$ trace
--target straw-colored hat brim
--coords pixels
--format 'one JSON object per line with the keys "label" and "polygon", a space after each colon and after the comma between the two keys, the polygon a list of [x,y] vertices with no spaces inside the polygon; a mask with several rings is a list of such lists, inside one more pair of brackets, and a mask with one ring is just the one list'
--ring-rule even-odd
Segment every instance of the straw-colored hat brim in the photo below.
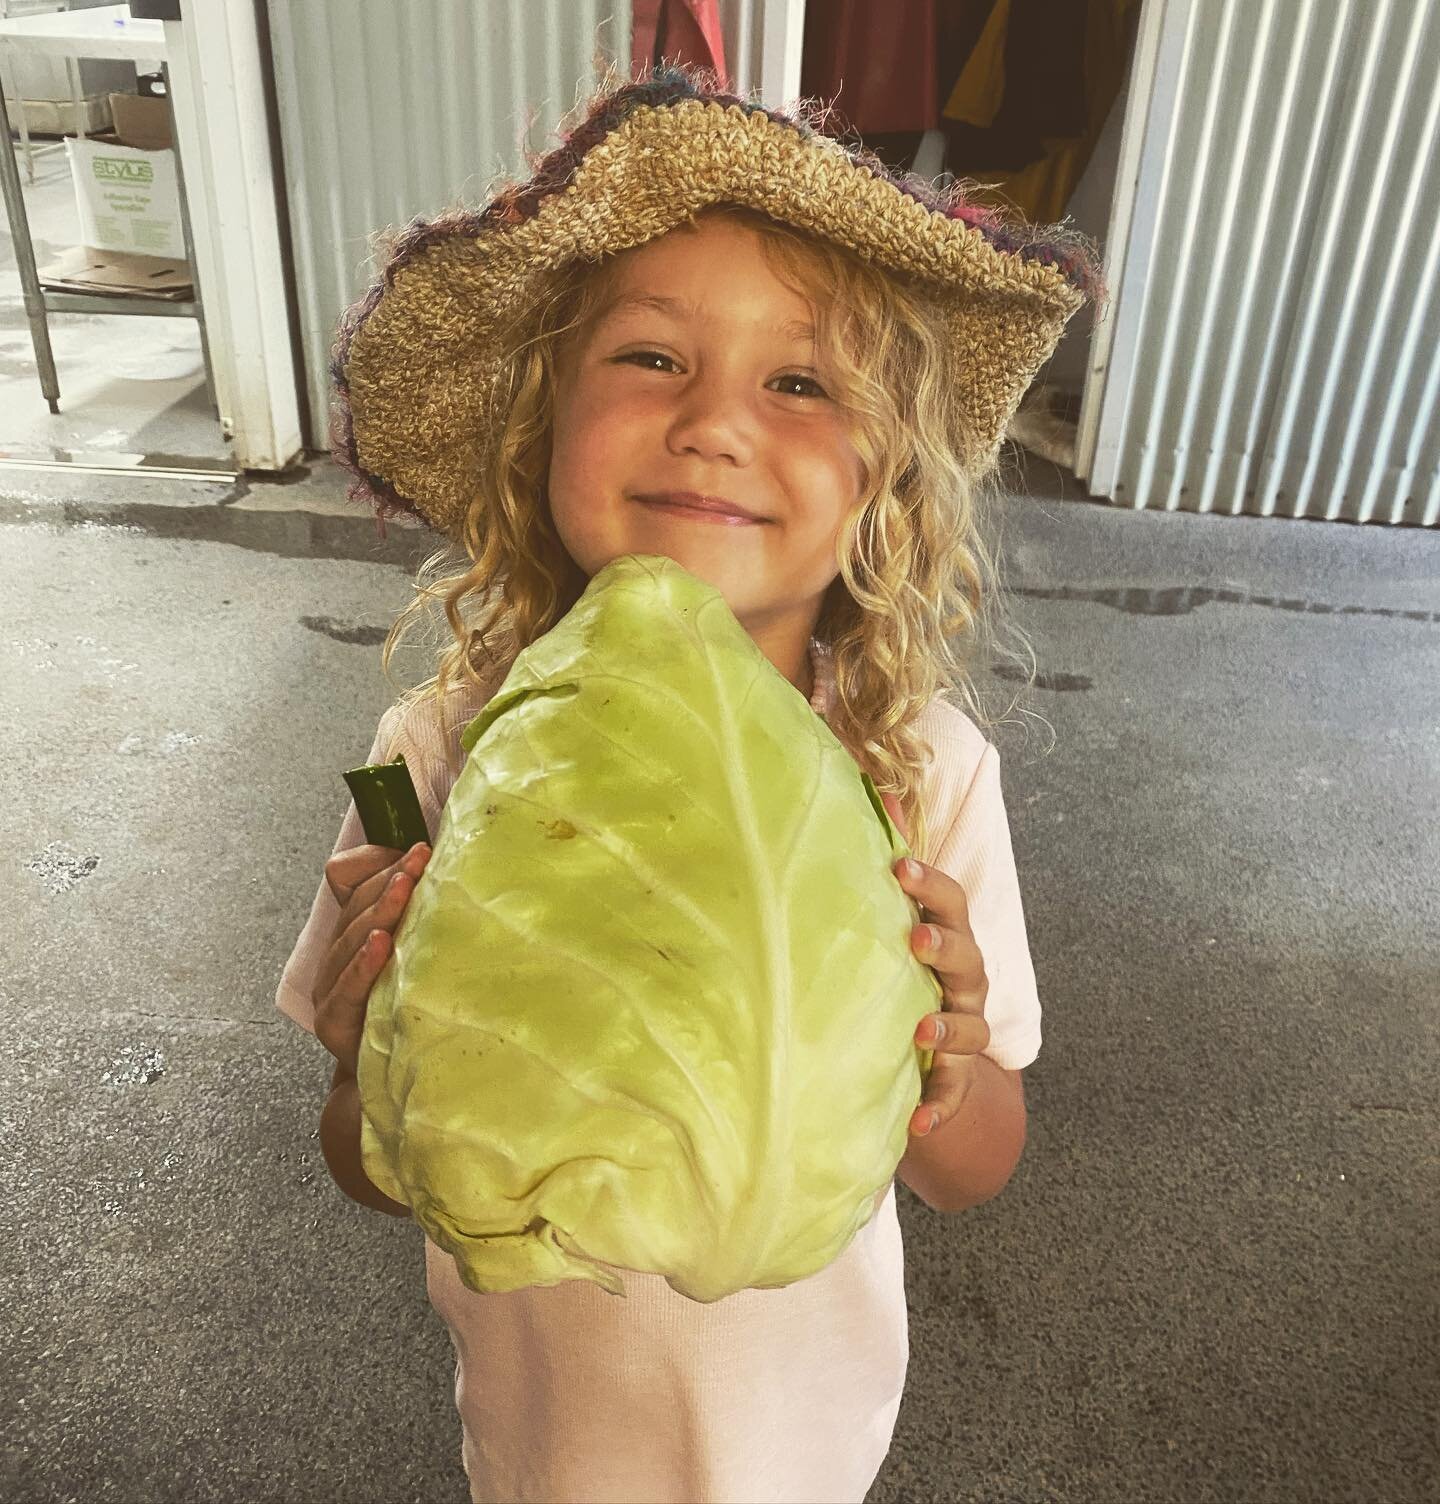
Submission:
{"label": "straw-colored hat brim", "polygon": [[484,213],[460,212],[414,224],[395,246],[380,279],[343,320],[332,367],[337,386],[336,453],[381,512],[411,511],[437,531],[455,537],[479,476],[495,458],[501,417],[497,407],[501,331],[524,312],[556,269],[577,258],[592,262],[653,240],[713,203],[739,203],[834,242],[869,261],[921,280],[950,324],[958,402],[967,426],[966,466],[977,477],[992,468],[1009,420],[1072,316],[1088,301],[1083,279],[1094,268],[1059,258],[994,246],[984,228],[910,197],[873,159],[860,159],[844,144],[763,110],[697,97],[635,106],[581,154],[564,185],[532,190],[528,218],[516,206],[517,195]]}

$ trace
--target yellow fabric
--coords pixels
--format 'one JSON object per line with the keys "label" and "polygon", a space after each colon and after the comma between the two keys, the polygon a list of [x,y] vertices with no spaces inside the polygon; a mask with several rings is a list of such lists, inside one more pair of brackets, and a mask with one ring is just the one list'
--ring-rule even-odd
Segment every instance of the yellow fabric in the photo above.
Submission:
{"label": "yellow fabric", "polygon": [[945,117],[986,129],[991,126],[1003,100],[1005,81],[1004,61],[1009,20],[1010,0],[998,0],[942,112]]}

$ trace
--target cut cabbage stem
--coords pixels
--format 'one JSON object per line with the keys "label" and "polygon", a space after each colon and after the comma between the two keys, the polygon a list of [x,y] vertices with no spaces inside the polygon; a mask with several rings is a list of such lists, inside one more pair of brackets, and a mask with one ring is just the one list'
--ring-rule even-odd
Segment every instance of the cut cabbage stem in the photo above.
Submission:
{"label": "cut cabbage stem", "polygon": [[350,790],[368,842],[387,848],[407,851],[417,843],[429,843],[429,833],[414,784],[402,753],[390,762],[367,765],[345,772],[343,776]]}

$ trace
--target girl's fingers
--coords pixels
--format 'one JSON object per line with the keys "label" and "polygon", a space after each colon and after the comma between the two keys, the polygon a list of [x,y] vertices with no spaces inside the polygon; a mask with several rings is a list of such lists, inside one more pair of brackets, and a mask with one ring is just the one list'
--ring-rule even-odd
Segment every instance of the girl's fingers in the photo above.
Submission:
{"label": "girl's fingers", "polygon": [[398,922],[414,890],[414,880],[404,870],[398,869],[383,876],[383,884],[369,905],[360,908],[346,928],[346,937],[352,950],[362,949],[372,929],[392,930]]}
{"label": "girl's fingers", "polygon": [[371,992],[393,949],[393,930],[402,914],[410,892],[408,879],[403,879],[388,890],[382,903],[356,920],[348,932],[332,948],[328,962],[339,967],[333,981],[322,988],[318,983],[314,993],[316,1038],[354,1075]]}
{"label": "girl's fingers", "polygon": [[398,850],[371,844],[364,844],[338,853],[327,860],[324,870],[326,881],[336,901],[342,908],[349,903],[359,888],[373,877],[399,862],[405,854]]}
{"label": "girl's fingers", "polygon": [[939,1121],[939,1110],[933,1103],[925,1102],[912,1115],[909,1130],[912,1136],[922,1137],[933,1131]]}
{"label": "girl's fingers", "polygon": [[913,926],[910,937],[911,948],[916,957],[935,971],[950,1006],[967,1011],[982,1012],[988,995],[988,978],[983,955],[967,924],[963,933],[943,924],[925,924]]}
{"label": "girl's fingers", "polygon": [[417,878],[431,852],[428,843],[417,843],[407,851],[367,844],[348,849],[330,858],[325,865],[325,877],[333,895],[343,910],[358,898],[362,907],[368,904],[382,885],[388,872],[402,867]]}
{"label": "girl's fingers", "polygon": [[[981,1054],[989,1045],[991,1032],[982,1012],[952,1009],[936,1015],[929,1015],[917,1026],[915,1041],[918,1047],[942,1053],[964,1056]],[[932,1031],[939,1029],[938,1038]]]}
{"label": "girl's fingers", "polygon": [[392,936],[413,893],[416,880],[410,871],[423,872],[429,853],[423,850],[419,857],[409,856],[392,870],[374,875],[351,900],[340,917],[334,939],[320,965],[312,992],[317,1036],[330,1052],[343,1060],[353,1034],[356,1050],[370,988],[393,948]]}
{"label": "girl's fingers", "polygon": [[370,930],[376,928],[393,929],[402,914],[417,881],[428,863],[428,848],[418,856],[409,853],[399,862],[368,879],[343,908],[337,922],[337,933],[346,937],[344,952],[346,956],[363,944]]}
{"label": "girl's fingers", "polygon": [[316,1015],[316,1034],[326,1048],[351,1075],[356,1074],[360,1044],[363,1033],[369,995],[384,961],[377,959],[375,947],[368,940],[355,952],[317,1008]]}
{"label": "girl's fingers", "polygon": [[318,970],[312,993],[315,1035],[345,1070],[356,1071],[370,993],[393,948],[393,933],[430,858],[429,843],[418,843],[405,853],[373,845],[358,846],[331,858],[325,868],[325,878],[340,908],[334,936]]}
{"label": "girl's fingers", "polygon": [[[916,1046],[934,1051],[921,1103],[911,1115],[910,1136],[923,1137],[950,1120],[967,1092],[965,1081],[990,1042],[991,1032],[982,1014],[946,1009],[942,1015],[927,1015],[916,1029]],[[938,1022],[943,1022],[944,1032],[938,1040],[919,1038]]]}
{"label": "girl's fingers", "polygon": [[959,931],[969,930],[969,899],[962,885],[940,869],[906,858],[893,863],[892,870],[904,891],[924,910],[935,916],[940,923]]}

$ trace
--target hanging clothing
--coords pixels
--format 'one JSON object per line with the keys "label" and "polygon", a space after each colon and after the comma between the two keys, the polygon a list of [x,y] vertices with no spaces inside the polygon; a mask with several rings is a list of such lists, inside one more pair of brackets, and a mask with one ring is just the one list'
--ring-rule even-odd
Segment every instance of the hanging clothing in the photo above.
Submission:
{"label": "hanging clothing", "polygon": [[942,126],[941,107],[983,27],[987,5],[949,0],[893,0],[882,6],[863,0],[830,0],[807,8],[802,51],[801,94],[833,105],[832,132],[854,132],[888,166],[904,169],[912,163],[924,132]]}
{"label": "hanging clothing", "polygon": [[808,8],[802,52],[801,93],[832,105],[831,131],[857,134],[889,167],[909,167],[925,132],[938,129],[945,136],[944,170],[959,178],[980,179],[979,200],[1015,211],[1033,223],[1059,222],[1126,77],[1140,0],[889,0],[883,7],[860,0],[830,0]]}
{"label": "hanging clothing", "polygon": [[715,71],[723,81],[727,79],[724,46],[718,0],[632,0],[632,30],[631,39],[632,75],[637,75],[646,64],[657,64],[663,60],[701,66]]}
{"label": "hanging clothing", "polygon": [[982,201],[1013,208],[1033,223],[1051,223],[1063,220],[1068,202],[1091,157],[1128,70],[1138,0],[974,0],[971,19],[984,18],[979,33],[944,103],[941,126],[946,138],[945,168],[957,177],[983,180]]}

